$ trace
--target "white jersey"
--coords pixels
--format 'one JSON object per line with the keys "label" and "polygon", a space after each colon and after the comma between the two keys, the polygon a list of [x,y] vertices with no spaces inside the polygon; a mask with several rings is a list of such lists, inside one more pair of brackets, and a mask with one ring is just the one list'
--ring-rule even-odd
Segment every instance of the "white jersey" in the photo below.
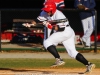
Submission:
{"label": "white jersey", "polygon": [[[57,10],[56,11],[51,18],[45,11],[42,11],[40,14],[40,16],[46,17],[45,18],[49,21],[62,19],[65,19],[66,17],[65,16],[61,11]],[[51,30],[52,29],[46,29],[46,26],[44,29],[44,39],[48,38],[50,36]],[[65,26],[69,24],[68,20],[67,22],[58,23],[55,25],[59,25],[60,28],[65,27],[67,27]],[[47,35],[46,36],[46,34],[47,34]]]}
{"label": "white jersey", "polygon": [[[51,33],[51,29],[49,29],[46,27],[44,27],[44,40],[48,38],[49,37]],[[46,12],[44,11],[43,10],[40,14],[40,16],[46,17],[44,18],[51,20],[48,18],[50,18]]]}
{"label": "white jersey", "polygon": [[[55,20],[66,19],[65,15],[60,11],[59,10],[55,10],[57,11],[53,14],[54,15],[50,17],[46,12],[42,11],[42,13],[40,15],[44,17],[49,21]],[[69,24],[68,20],[67,22],[58,23],[55,25],[59,25],[59,27],[64,27]]]}

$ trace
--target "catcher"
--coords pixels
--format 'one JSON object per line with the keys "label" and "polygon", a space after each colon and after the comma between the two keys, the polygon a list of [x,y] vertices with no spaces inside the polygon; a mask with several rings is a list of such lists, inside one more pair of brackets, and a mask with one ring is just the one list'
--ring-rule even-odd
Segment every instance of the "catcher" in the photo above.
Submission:
{"label": "catcher", "polygon": [[[89,73],[91,72],[94,67],[95,69],[95,64],[92,63],[85,59],[85,58],[82,54],[77,51],[75,47],[75,43],[74,41],[75,35],[74,31],[69,24],[69,21],[68,20],[62,12],[56,9],[56,6],[54,2],[46,2],[44,6],[45,7],[41,9],[44,10],[46,12],[47,16],[43,17],[45,16],[40,16],[39,15],[38,20],[43,21],[43,25],[50,29],[54,28],[55,30],[55,32],[45,40],[44,39],[44,43],[43,44],[46,49],[53,55],[56,60],[56,62],[50,67],[55,67],[60,66],[65,64],[65,63],[60,56],[56,48],[56,46],[57,46],[59,42],[63,42],[62,43],[64,46],[69,55],[70,56],[80,62],[84,64],[87,68],[85,72],[85,73]],[[63,22],[64,21],[54,24],[52,24],[48,21],[58,20],[60,19],[67,19],[67,20]],[[41,17],[45,19],[47,20],[45,21],[42,20],[44,19],[41,19]]]}

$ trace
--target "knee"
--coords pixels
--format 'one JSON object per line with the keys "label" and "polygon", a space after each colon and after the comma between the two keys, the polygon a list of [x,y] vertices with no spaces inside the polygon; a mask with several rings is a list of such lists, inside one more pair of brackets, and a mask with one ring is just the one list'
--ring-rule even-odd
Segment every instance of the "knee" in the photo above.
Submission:
{"label": "knee", "polygon": [[53,45],[52,43],[47,40],[46,39],[43,43],[43,44],[46,49],[50,46]]}
{"label": "knee", "polygon": [[46,39],[43,43],[43,44],[46,49]]}
{"label": "knee", "polygon": [[77,55],[79,52],[76,51],[76,52],[69,53],[70,56],[75,59]]}

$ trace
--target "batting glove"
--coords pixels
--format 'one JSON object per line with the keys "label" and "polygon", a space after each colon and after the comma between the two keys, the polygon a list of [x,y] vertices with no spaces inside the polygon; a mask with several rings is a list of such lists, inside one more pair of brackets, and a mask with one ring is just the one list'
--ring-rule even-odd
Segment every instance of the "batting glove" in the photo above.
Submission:
{"label": "batting glove", "polygon": [[45,21],[43,21],[43,25],[50,29],[54,28],[53,27],[49,22]]}

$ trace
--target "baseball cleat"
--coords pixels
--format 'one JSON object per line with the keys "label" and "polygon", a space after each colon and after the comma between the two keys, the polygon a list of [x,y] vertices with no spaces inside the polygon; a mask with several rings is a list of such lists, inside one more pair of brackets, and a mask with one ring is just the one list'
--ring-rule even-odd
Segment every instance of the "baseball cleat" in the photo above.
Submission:
{"label": "baseball cleat", "polygon": [[95,64],[90,63],[87,67],[87,70],[83,73],[91,73],[94,68],[95,68]]}
{"label": "baseball cleat", "polygon": [[85,48],[86,44],[81,37],[80,40],[83,46],[84,46]]}
{"label": "baseball cleat", "polygon": [[45,47],[41,47],[40,50],[46,51]]}
{"label": "baseball cleat", "polygon": [[83,48],[87,48],[88,49],[92,47],[90,46],[86,46]]}
{"label": "baseball cleat", "polygon": [[57,67],[65,64],[65,62],[61,59],[56,58],[56,62],[50,67]]}

